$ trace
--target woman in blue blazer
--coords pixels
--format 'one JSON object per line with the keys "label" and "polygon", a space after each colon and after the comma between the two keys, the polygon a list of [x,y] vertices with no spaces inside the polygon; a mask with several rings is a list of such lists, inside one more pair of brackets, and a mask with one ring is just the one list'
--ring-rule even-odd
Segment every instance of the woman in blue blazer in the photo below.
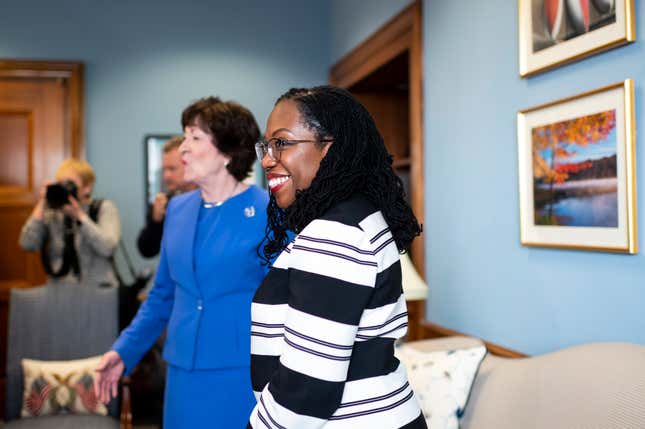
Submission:
{"label": "woman in blue blazer", "polygon": [[266,192],[241,182],[249,173],[255,159],[254,144],[259,138],[259,129],[251,113],[239,104],[210,97],[198,101],[185,109],[181,117],[185,138],[180,148],[185,169],[185,179],[198,185],[197,190],[172,198],[169,204],[165,221],[160,260],[153,287],[130,326],[123,331],[111,350],[106,353],[97,369],[95,390],[99,400],[106,402],[115,395],[119,376],[129,373],[166,327],[167,331],[164,357],[168,363],[164,410],[164,428],[227,428],[244,427],[255,402],[250,381],[250,308],[253,294],[267,271],[257,254],[257,248],[264,236],[268,198]]}

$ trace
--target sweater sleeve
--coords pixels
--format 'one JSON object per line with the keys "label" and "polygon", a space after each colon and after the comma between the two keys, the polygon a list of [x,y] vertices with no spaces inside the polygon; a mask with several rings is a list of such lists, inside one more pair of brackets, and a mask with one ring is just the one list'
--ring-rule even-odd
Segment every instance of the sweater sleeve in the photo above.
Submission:
{"label": "sweater sleeve", "polygon": [[90,219],[82,223],[80,227],[80,232],[87,242],[93,248],[95,252],[105,257],[110,257],[113,253],[121,237],[121,224],[118,210],[114,204],[108,200],[104,200],[101,205],[96,223]]}
{"label": "sweater sleeve", "polygon": [[254,428],[272,427],[315,428],[323,426],[340,406],[359,323],[364,310],[373,293],[377,272],[376,258],[370,248],[369,239],[360,228],[333,221],[317,220],[306,227],[290,247],[287,261],[289,294],[284,325],[284,347],[276,370],[262,391],[257,404],[250,417],[249,425]]}
{"label": "sweater sleeve", "polygon": [[32,252],[39,251],[42,247],[46,232],[47,226],[44,221],[30,217],[23,226],[21,232],[19,239],[19,244],[23,250]]}

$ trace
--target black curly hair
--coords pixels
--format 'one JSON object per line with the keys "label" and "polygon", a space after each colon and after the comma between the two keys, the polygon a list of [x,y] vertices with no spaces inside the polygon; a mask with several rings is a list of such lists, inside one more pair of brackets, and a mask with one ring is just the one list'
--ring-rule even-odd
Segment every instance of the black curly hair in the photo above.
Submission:
{"label": "black curly hair", "polygon": [[245,107],[234,101],[223,101],[217,97],[210,96],[197,100],[183,110],[181,120],[182,128],[193,125],[200,127],[214,136],[214,143],[218,150],[231,158],[226,167],[231,175],[239,181],[244,180],[249,174],[256,159],[254,144],[260,139],[260,131],[253,114]]}
{"label": "black curly hair", "polygon": [[296,103],[303,122],[315,135],[318,140],[333,139],[331,146],[320,164],[319,170],[307,189],[297,191],[295,201],[285,209],[278,207],[275,197],[271,196],[267,210],[268,222],[261,256],[267,264],[289,244],[288,231],[299,232],[311,222],[336,204],[358,194],[363,195],[381,211],[389,227],[400,252],[407,251],[413,239],[421,233],[422,229],[406,200],[405,192],[401,181],[392,168],[392,156],[388,153],[371,115],[348,91],[334,86],[318,86],[310,88],[292,88],[277,99],[276,105],[284,100],[291,100]]}

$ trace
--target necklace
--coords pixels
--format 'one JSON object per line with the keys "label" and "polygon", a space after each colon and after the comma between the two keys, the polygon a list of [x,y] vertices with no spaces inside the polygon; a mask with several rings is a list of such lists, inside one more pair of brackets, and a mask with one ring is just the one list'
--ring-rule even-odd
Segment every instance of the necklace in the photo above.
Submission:
{"label": "necklace", "polygon": [[236,189],[240,182],[236,181],[236,182],[232,190],[228,196],[228,197],[220,201],[216,202],[210,202],[204,201],[202,198],[202,204],[204,208],[208,209],[221,206],[224,202],[231,198],[234,194]]}

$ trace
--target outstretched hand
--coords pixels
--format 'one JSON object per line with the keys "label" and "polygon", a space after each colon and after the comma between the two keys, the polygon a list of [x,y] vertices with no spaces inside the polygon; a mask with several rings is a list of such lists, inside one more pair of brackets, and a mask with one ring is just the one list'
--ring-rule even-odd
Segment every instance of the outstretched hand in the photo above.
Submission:
{"label": "outstretched hand", "polygon": [[118,382],[125,368],[124,362],[116,351],[110,350],[103,355],[101,360],[95,371],[94,389],[95,395],[100,402],[107,404],[111,398],[117,396]]}

